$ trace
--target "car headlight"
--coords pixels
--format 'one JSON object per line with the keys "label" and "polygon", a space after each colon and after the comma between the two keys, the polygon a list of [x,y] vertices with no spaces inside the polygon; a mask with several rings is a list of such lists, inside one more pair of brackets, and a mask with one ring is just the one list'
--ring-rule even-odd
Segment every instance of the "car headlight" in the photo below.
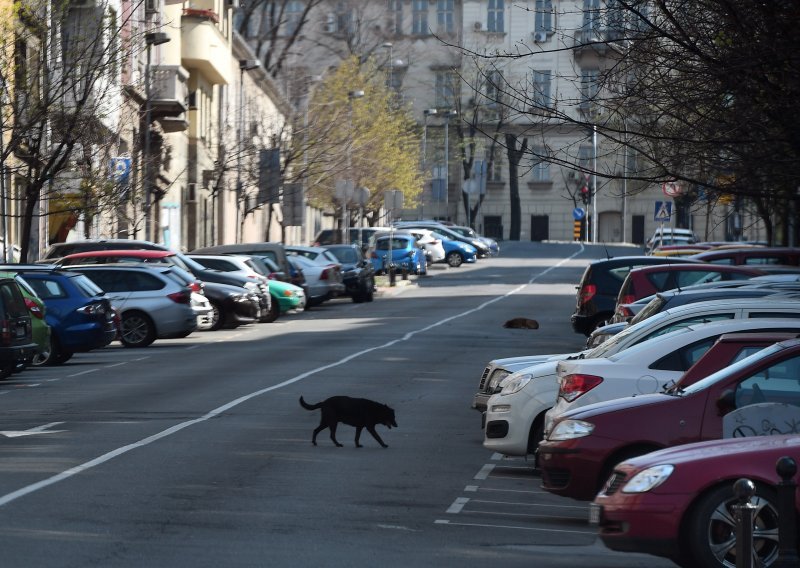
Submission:
{"label": "car headlight", "polygon": [[523,388],[531,381],[532,377],[530,374],[525,374],[521,375],[514,375],[510,376],[505,380],[500,394],[503,396],[513,394],[517,392]]}
{"label": "car headlight", "polygon": [[659,486],[667,480],[674,470],[674,465],[662,464],[651,467],[641,471],[632,477],[622,488],[622,492],[627,493],[643,493],[651,490]]}
{"label": "car headlight", "polygon": [[595,426],[591,423],[579,420],[568,419],[559,422],[548,436],[548,440],[555,441],[561,441],[574,439],[584,437],[591,434]]}
{"label": "car headlight", "polygon": [[257,284],[253,282],[248,282],[244,284],[244,288],[252,292],[256,293],[260,291],[258,284]]}
{"label": "car headlight", "polygon": [[487,388],[488,392],[495,392],[499,385],[501,381],[511,374],[507,369],[495,369],[490,378]]}

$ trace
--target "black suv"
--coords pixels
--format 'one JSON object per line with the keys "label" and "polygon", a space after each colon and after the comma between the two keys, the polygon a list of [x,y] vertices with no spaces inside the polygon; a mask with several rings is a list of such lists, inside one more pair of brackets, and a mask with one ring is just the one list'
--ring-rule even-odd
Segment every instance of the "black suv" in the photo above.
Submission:
{"label": "black suv", "polygon": [[345,287],[345,294],[351,296],[354,303],[368,302],[374,299],[374,268],[372,262],[365,257],[361,249],[356,245],[335,244],[323,246],[335,255],[342,266],[342,276]]}
{"label": "black suv", "polygon": [[661,264],[695,263],[699,261],[682,258],[647,256],[628,256],[594,261],[587,267],[578,286],[576,309],[571,318],[572,327],[574,331],[589,336],[594,329],[613,317],[615,309],[617,296],[625,278],[631,269],[636,267]]}
{"label": "black suv", "polygon": [[13,278],[0,278],[0,379],[4,379],[11,375],[18,363],[34,356],[37,351],[37,347],[32,338],[32,326],[30,314],[17,284]]}

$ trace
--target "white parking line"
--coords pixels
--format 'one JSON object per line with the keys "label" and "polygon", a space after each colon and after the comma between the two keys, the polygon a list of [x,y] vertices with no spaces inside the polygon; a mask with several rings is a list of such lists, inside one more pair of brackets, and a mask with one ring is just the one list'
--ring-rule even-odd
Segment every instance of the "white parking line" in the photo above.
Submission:
{"label": "white parking line", "polygon": [[483,480],[487,479],[491,472],[495,468],[495,464],[485,464],[481,469],[474,477],[475,480]]}
{"label": "white parking line", "polygon": [[446,513],[451,514],[458,514],[469,501],[469,498],[460,497],[456,498],[449,508],[446,511]]}
{"label": "white parking line", "polygon": [[588,506],[566,505],[557,505],[549,503],[512,502],[504,501],[483,500],[474,498],[471,500],[475,503],[480,503],[504,505],[540,507],[546,507],[549,509],[553,508],[564,509],[575,509],[583,511],[588,511]]}
{"label": "white parking line", "polygon": [[464,491],[467,492],[476,492],[479,490],[479,486],[475,485],[469,485],[465,487]]}
{"label": "white parking line", "polygon": [[[470,309],[409,332],[398,338],[379,345],[354,352],[336,361],[305,372],[277,384],[244,395],[218,407],[197,418],[182,422],[155,434],[116,449],[45,479],[4,495],[0,499],[0,507],[25,496],[60,482],[105,463],[138,448],[144,447],[192,426],[205,422],[253,399],[273,391],[281,389],[328,370],[342,365],[369,353],[389,348],[404,341],[408,341],[416,336],[482,310],[508,297],[520,292],[540,277],[561,266],[581,253],[585,249],[581,243],[577,252],[553,265],[536,275],[532,276],[528,283],[520,285],[504,294],[490,299]],[[143,356],[133,361],[140,361],[150,358],[150,356]]]}
{"label": "white parking line", "polygon": [[122,362],[120,362],[112,364],[106,365],[105,368],[111,368],[120,366],[128,364],[127,360]]}
{"label": "white parking line", "polygon": [[69,375],[67,375],[67,378],[70,378],[79,376],[95,372],[99,370],[98,368],[93,368],[95,369],[89,369],[76,373]]}
{"label": "white parking line", "polygon": [[582,534],[594,535],[597,531],[582,531],[559,529],[553,529],[525,526],[517,526],[481,523],[472,523],[454,522],[449,520],[439,519],[434,521],[434,524],[444,524],[454,526],[465,526],[489,528],[516,529],[529,531],[557,533]]}

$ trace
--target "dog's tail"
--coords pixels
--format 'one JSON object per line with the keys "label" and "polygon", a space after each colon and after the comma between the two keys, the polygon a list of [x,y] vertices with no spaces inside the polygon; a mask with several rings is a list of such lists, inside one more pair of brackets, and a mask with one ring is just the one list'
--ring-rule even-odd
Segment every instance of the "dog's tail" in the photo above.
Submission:
{"label": "dog's tail", "polygon": [[321,403],[312,405],[305,402],[302,396],[301,396],[299,400],[301,406],[306,409],[309,410],[315,410],[320,408],[321,407]]}

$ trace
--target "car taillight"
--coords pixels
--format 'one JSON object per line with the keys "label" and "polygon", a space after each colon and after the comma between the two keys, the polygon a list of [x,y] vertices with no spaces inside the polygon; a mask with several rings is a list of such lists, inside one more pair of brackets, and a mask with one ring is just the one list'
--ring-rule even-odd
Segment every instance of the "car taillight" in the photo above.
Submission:
{"label": "car taillight", "polygon": [[34,316],[43,320],[44,314],[39,305],[35,302],[29,298],[25,298],[25,303],[30,313]]}
{"label": "car taillight", "polygon": [[198,293],[202,293],[203,291],[202,283],[199,281],[193,281],[189,286],[189,287],[193,292]]}
{"label": "car taillight", "polygon": [[0,338],[2,338],[2,343],[7,346],[11,341],[11,335],[10,322],[5,319],[0,320]]}
{"label": "car taillight", "polygon": [[77,312],[85,315],[92,316],[100,314],[101,315],[105,313],[105,307],[100,303],[93,303],[76,309]]}
{"label": "car taillight", "polygon": [[572,402],[584,394],[603,382],[603,378],[598,376],[581,374],[572,374],[564,377],[559,390],[559,396],[563,398],[568,402]]}
{"label": "car taillight", "polygon": [[580,290],[579,295],[579,300],[582,305],[588,302],[596,295],[597,289],[596,285],[588,284],[583,286]]}
{"label": "car taillight", "polygon": [[627,320],[635,315],[629,307],[624,305],[617,306],[617,312],[622,319]]}
{"label": "car taillight", "polygon": [[184,304],[189,304],[191,300],[190,294],[185,291],[179,291],[181,292],[176,292],[168,294],[167,297],[173,301],[177,303]]}
{"label": "car taillight", "polygon": [[320,276],[320,280],[327,280],[329,277],[330,268],[325,268],[322,272]]}
{"label": "car taillight", "polygon": [[626,304],[635,302],[638,299],[632,294],[627,294],[623,296],[622,297],[618,303],[621,304]]}

